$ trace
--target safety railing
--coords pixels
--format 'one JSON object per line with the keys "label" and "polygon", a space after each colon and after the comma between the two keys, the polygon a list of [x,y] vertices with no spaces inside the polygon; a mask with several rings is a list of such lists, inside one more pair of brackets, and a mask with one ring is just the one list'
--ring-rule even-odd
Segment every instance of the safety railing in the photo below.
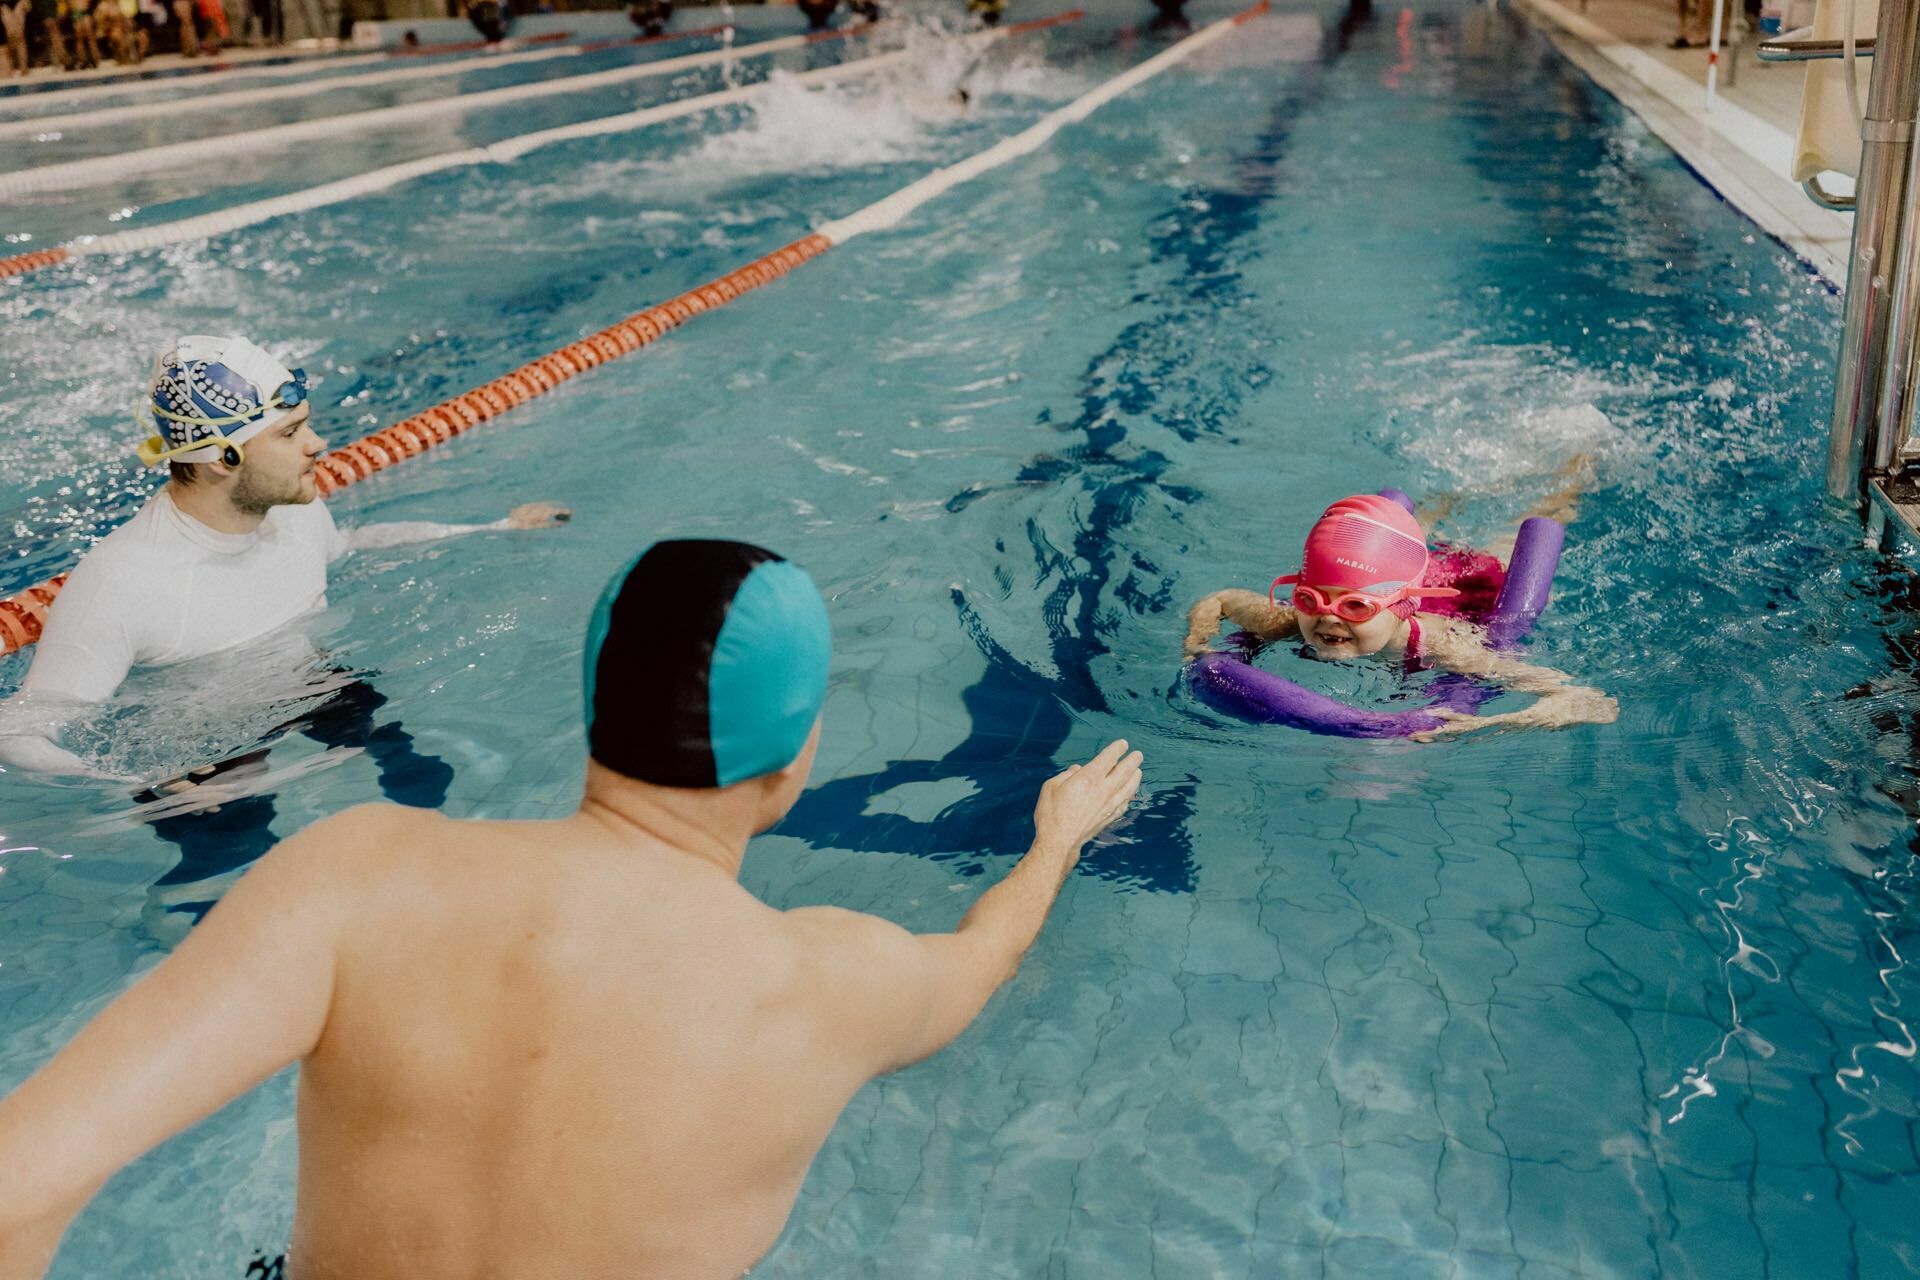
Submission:
{"label": "safety railing", "polygon": [[[1832,496],[1859,505],[1864,501],[1875,537],[1884,530],[1887,516],[1897,516],[1920,535],[1920,507],[1890,497],[1913,487],[1896,481],[1910,461],[1920,360],[1920,316],[1920,180],[1915,173],[1914,125],[1920,110],[1920,0],[1880,0],[1877,36],[1852,41],[1854,55],[1872,58],[1872,74],[1861,123],[1861,154],[1855,194],[1850,198],[1827,191],[1815,176],[1805,184],[1809,197],[1826,207],[1855,213],[1837,366],[1826,482]],[[1768,61],[1809,61],[1847,57],[1849,40],[1811,39],[1807,31],[1762,43],[1759,56]]]}

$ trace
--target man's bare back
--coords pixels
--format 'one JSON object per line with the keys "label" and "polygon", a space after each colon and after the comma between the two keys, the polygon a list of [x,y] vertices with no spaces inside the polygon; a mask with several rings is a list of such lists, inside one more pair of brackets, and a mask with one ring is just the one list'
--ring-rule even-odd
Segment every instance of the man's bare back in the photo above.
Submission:
{"label": "man's bare back", "polygon": [[834,939],[756,901],[720,869],[668,849],[622,846],[592,819],[521,826],[453,822],[415,811],[383,810],[360,816],[363,857],[383,891],[344,923],[328,1024],[301,1077],[301,1192],[293,1253],[297,1277],[536,1275],[739,1276],[777,1237],[809,1164],[847,1100],[883,1064],[848,1050],[841,1002],[824,996]]}
{"label": "man's bare back", "polygon": [[697,832],[684,821],[717,797],[661,796],[592,765],[582,813],[557,823],[463,822],[389,805],[358,809],[317,824],[261,860],[171,956],[0,1107],[0,1277],[41,1275],[68,1220],[118,1166],[293,1061],[300,1061],[298,1198],[290,1274],[300,1280],[462,1277],[731,1277],[743,1273],[778,1237],[810,1163],[848,1099],[871,1078],[930,1054],[960,1032],[1019,963],[1085,841],[1120,815],[1138,787],[1140,756],[1118,743],[1042,788],[1033,849],[948,935],[914,935],[877,918],[825,907],[780,912],[751,897],[735,880],[746,836],[791,802],[798,781],[774,794],[718,799],[731,814]]}

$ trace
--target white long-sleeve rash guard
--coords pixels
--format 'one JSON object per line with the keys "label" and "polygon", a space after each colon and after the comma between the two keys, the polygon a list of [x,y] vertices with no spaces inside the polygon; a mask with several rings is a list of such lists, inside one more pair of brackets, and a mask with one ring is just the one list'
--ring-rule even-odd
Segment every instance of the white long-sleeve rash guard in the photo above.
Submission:
{"label": "white long-sleeve rash guard", "polygon": [[[162,487],[128,523],[113,531],[82,559],[55,600],[20,692],[36,701],[95,703],[107,700],[135,665],[173,665],[248,643],[326,605],[327,565],[352,550],[396,545],[506,526],[411,522],[371,525],[349,532],[338,529],[323,501],[273,507],[254,533],[222,534],[181,511]],[[93,772],[37,729],[9,735],[0,729],[0,759],[33,770]]]}

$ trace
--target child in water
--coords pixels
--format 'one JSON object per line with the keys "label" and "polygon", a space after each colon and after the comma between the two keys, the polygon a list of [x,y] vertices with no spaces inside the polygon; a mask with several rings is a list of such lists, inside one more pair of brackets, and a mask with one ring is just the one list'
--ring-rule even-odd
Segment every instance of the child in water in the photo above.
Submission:
{"label": "child in water", "polygon": [[[1437,669],[1493,682],[1515,691],[1540,695],[1534,703],[1517,711],[1481,716],[1443,709],[1433,712],[1447,723],[1414,738],[1421,742],[1486,728],[1560,728],[1583,723],[1611,723],[1618,717],[1617,701],[1597,689],[1574,684],[1570,675],[1491,650],[1484,627],[1468,619],[1488,613],[1506,578],[1501,559],[1489,553],[1447,547],[1431,554],[1420,522],[1398,502],[1377,494],[1347,497],[1327,508],[1308,534],[1299,572],[1279,577],[1268,594],[1233,588],[1209,594],[1189,611],[1185,652],[1190,659],[1204,652],[1224,621],[1268,642],[1297,637],[1305,641],[1308,655],[1322,661],[1384,656],[1403,660],[1409,670]],[[1572,495],[1567,490],[1531,513],[1571,517]],[[1272,592],[1293,583],[1291,603],[1280,603]]]}

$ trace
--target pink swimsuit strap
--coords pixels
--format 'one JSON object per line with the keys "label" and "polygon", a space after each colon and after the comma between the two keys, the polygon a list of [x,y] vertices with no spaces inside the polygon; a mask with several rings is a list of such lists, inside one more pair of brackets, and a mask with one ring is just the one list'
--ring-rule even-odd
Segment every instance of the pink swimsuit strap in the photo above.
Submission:
{"label": "pink swimsuit strap", "polygon": [[1417,618],[1409,618],[1409,628],[1404,657],[1405,669],[1408,674],[1426,670],[1428,666],[1421,630]]}

